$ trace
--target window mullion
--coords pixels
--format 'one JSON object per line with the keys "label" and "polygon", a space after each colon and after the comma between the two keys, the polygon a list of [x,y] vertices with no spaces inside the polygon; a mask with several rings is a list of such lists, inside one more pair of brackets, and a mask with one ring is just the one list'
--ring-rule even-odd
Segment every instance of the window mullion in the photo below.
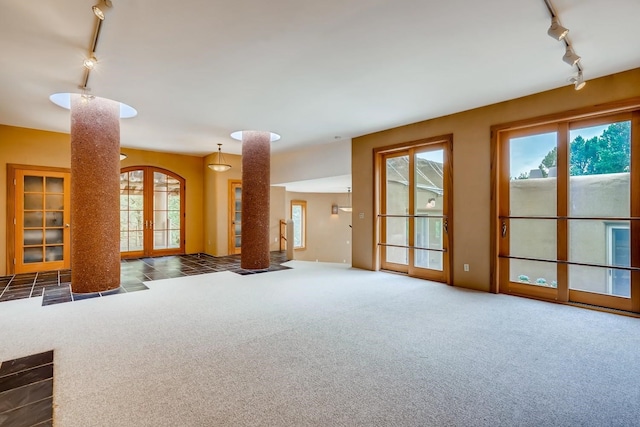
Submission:
{"label": "window mullion", "polygon": [[[557,138],[557,216],[565,218],[568,216],[569,182],[569,127],[567,122],[558,123]],[[567,219],[558,219],[557,224],[557,260],[568,261],[568,244],[569,240],[568,223]],[[557,266],[557,280],[558,300],[565,302],[569,300],[569,288],[568,265],[560,262]]]}

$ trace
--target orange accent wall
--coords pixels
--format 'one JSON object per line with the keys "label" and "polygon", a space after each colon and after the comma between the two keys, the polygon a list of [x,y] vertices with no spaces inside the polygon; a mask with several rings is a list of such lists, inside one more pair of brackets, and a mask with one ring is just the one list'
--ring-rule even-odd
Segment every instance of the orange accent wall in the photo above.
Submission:
{"label": "orange accent wall", "polygon": [[[70,138],[69,134],[0,125],[0,275],[5,275],[7,271],[6,257],[7,241],[7,163],[29,165],[70,168]],[[181,155],[123,148],[121,151],[129,156],[121,162],[121,166],[145,165],[156,166],[173,171],[186,179],[186,253],[195,253],[204,251],[203,236],[203,161],[203,157]]]}

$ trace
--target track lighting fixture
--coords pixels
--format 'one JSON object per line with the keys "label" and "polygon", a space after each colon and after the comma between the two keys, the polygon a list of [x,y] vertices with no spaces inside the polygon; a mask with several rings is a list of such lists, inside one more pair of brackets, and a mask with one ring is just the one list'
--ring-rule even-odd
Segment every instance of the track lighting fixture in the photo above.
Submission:
{"label": "track lighting fixture", "polygon": [[585,80],[584,82],[583,74],[582,70],[579,70],[576,76],[573,76],[569,78],[569,82],[574,84],[575,86],[575,90],[579,90],[583,88],[586,84]]}
{"label": "track lighting fixture", "polygon": [[85,68],[89,70],[93,70],[98,62],[95,56],[91,56],[89,57],[84,59],[83,64]]}
{"label": "track lighting fixture", "polygon": [[581,58],[580,56],[579,56],[575,53],[570,45],[567,45],[565,54],[562,59],[563,59],[563,61],[572,66],[576,65]]}
{"label": "track lighting fixture", "polygon": [[216,172],[223,172],[229,170],[231,167],[231,165],[224,163],[224,158],[221,152],[221,143],[218,143],[218,153],[217,162],[210,164],[208,164],[208,167],[212,170]]}
{"label": "track lighting fixture", "polygon": [[112,7],[112,3],[111,0],[100,0],[99,3],[93,6],[92,7],[93,12],[100,20],[104,20],[107,9]]}
{"label": "track lighting fixture", "polygon": [[559,21],[557,17],[552,17],[551,25],[548,30],[548,35],[555,39],[559,41],[565,38],[569,31],[568,29],[560,25]]}
{"label": "track lighting fixture", "polygon": [[581,57],[576,54],[569,39],[568,34],[569,30],[560,24],[559,19],[551,2],[551,0],[543,0],[548,10],[551,17],[551,25],[548,30],[548,35],[559,41],[563,41],[566,47],[565,53],[562,59],[566,63],[577,68],[578,73],[567,80],[575,85],[575,90],[579,90],[583,88],[586,83],[583,76],[583,68],[581,64]]}

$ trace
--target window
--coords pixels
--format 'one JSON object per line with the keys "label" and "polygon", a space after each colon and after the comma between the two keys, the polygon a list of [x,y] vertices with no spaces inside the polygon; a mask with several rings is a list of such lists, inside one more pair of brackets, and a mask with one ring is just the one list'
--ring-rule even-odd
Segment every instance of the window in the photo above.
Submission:
{"label": "window", "polygon": [[574,302],[640,313],[640,282],[635,272],[640,271],[640,254],[631,243],[640,237],[640,224],[635,221],[640,215],[640,198],[637,187],[640,180],[640,149],[640,133],[636,132],[640,117],[640,110],[588,117],[581,115],[563,117],[535,126],[518,123],[516,127],[498,132],[495,156],[499,171],[496,178],[496,217],[495,229],[497,262],[494,266],[496,291],[561,302]]}
{"label": "window", "polygon": [[291,203],[291,217],[294,227],[293,241],[294,245],[294,249],[306,249],[306,201],[293,200]]}
{"label": "window", "polygon": [[[615,266],[630,267],[630,240],[629,227],[628,223],[620,224],[607,224],[607,244],[608,248],[607,259],[607,264]],[[623,297],[630,297],[630,271],[620,269],[610,268],[608,271],[608,293]]]}

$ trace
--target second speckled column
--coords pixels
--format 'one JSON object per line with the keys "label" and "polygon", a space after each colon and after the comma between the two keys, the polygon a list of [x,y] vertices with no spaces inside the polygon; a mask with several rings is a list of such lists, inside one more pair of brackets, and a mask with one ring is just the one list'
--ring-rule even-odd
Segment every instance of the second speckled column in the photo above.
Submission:
{"label": "second speckled column", "polygon": [[241,269],[267,269],[270,264],[269,241],[270,197],[270,153],[271,133],[258,131],[242,131],[242,211],[241,215],[242,229]]}

